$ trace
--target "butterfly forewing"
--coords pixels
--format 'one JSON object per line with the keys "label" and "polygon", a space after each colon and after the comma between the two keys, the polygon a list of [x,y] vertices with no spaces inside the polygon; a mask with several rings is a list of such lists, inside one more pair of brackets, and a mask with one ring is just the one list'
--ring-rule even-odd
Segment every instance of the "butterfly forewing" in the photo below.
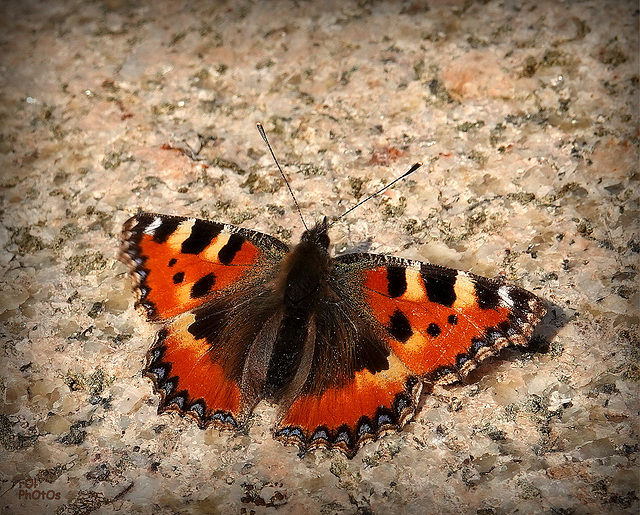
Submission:
{"label": "butterfly forewing", "polygon": [[260,277],[264,280],[287,252],[288,247],[278,240],[267,235],[229,225],[190,218],[144,213],[131,218],[124,224],[122,237],[121,258],[129,265],[130,275],[134,278],[139,307],[143,308],[150,321],[162,321],[200,306],[215,294],[250,278]]}
{"label": "butterfly forewing", "polygon": [[501,281],[488,279],[466,272],[424,263],[381,255],[352,254],[339,257],[335,260],[344,266],[344,274],[358,284],[370,316],[386,331],[391,349],[411,371],[425,379],[452,382],[466,375],[482,360],[508,345],[526,345],[534,328],[546,311],[544,303],[534,295],[525,290]]}

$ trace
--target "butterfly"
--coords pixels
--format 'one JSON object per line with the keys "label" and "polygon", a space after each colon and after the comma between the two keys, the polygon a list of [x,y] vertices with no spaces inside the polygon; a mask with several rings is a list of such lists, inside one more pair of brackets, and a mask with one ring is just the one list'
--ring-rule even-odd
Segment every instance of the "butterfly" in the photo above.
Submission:
{"label": "butterfly", "polygon": [[141,213],[127,220],[123,227],[120,257],[127,264],[137,298],[136,304],[150,322],[162,324],[147,355],[144,371],[160,397],[158,412],[172,411],[194,418],[200,427],[213,426],[235,429],[244,424],[257,404],[264,399],[280,407],[274,436],[286,444],[297,445],[302,452],[319,447],[339,449],[351,459],[362,445],[390,431],[399,430],[414,417],[424,385],[453,383],[465,377],[481,362],[508,346],[525,346],[546,311],[545,303],[533,294],[512,284],[428,263],[384,255],[354,253],[331,257],[327,217],[303,232],[300,242],[292,248],[274,237],[234,225],[186,217]]}

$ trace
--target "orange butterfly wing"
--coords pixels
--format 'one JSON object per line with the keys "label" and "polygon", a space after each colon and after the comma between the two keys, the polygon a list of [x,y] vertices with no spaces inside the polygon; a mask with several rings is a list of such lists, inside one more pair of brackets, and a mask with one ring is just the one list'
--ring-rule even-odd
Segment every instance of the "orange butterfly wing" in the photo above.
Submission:
{"label": "orange butterfly wing", "polygon": [[148,320],[166,322],[148,353],[145,374],[152,379],[156,391],[161,397],[159,412],[171,410],[193,416],[202,427],[210,422],[235,428],[237,415],[241,408],[241,395],[239,383],[242,373],[242,353],[252,340],[252,335],[221,338],[239,324],[244,313],[232,307],[238,303],[237,294],[249,285],[263,284],[288,250],[282,242],[267,235],[227,225],[195,219],[144,213],[130,219],[124,224],[121,258],[129,267],[137,297],[137,306],[143,309]]}
{"label": "orange butterfly wing", "polygon": [[385,265],[372,267],[361,275],[361,284],[365,292],[365,300],[377,322],[381,324],[389,334],[389,343],[394,353],[414,372],[425,378],[443,383],[452,382],[464,377],[484,359],[509,345],[526,346],[535,326],[546,312],[545,304],[530,292],[507,283],[444,267],[396,258],[384,257]]}
{"label": "orange butterfly wing", "polygon": [[163,321],[202,305],[214,294],[269,269],[285,255],[289,248],[278,240],[267,235],[229,225],[190,218],[144,213],[131,218],[124,224],[122,237],[121,258],[129,266],[130,274],[134,280],[134,289],[138,297],[137,306],[143,309],[149,321]]}

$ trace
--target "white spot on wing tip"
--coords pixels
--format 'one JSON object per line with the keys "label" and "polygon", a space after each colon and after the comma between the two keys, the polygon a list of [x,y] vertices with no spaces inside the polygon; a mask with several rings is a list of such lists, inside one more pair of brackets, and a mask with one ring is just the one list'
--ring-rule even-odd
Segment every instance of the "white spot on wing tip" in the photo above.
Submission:
{"label": "white spot on wing tip", "polygon": [[148,235],[153,235],[157,229],[161,226],[163,220],[159,217],[157,217],[144,229],[144,233]]}
{"label": "white spot on wing tip", "polygon": [[508,286],[504,285],[499,288],[498,292],[503,304],[504,305],[510,308],[514,308],[514,303],[510,293],[510,289]]}

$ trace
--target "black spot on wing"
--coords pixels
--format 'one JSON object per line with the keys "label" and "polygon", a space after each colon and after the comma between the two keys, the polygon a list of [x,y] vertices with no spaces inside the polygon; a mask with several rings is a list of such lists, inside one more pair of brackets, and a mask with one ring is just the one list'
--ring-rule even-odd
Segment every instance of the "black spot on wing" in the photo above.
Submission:
{"label": "black spot on wing", "polygon": [[452,325],[456,325],[458,321],[458,319],[457,315],[453,314],[450,314],[447,319],[448,323]]}
{"label": "black spot on wing", "polygon": [[188,254],[198,254],[204,250],[220,233],[223,226],[220,224],[216,224],[200,220],[196,220],[193,225],[189,236],[182,244],[181,252]]}
{"label": "black spot on wing", "polygon": [[241,248],[244,242],[246,241],[244,237],[238,234],[232,234],[229,238],[228,242],[219,250],[218,256],[220,263],[226,265],[230,264],[233,260],[236,254]]}
{"label": "black spot on wing", "polygon": [[191,298],[198,298],[207,295],[211,290],[215,283],[216,278],[213,273],[209,273],[196,281],[193,285],[191,291]]}
{"label": "black spot on wing", "polygon": [[356,373],[366,368],[370,373],[375,374],[389,369],[389,364],[388,357],[390,353],[383,343],[378,338],[366,335],[362,335],[353,348],[353,352],[352,356],[353,362],[353,369]]}
{"label": "black spot on wing", "polygon": [[423,265],[421,269],[421,275],[425,285],[425,288],[429,301],[449,307],[453,305],[456,299],[455,289],[454,288],[458,272],[452,269]]}
{"label": "black spot on wing", "polygon": [[436,337],[441,333],[441,330],[439,326],[435,323],[431,323],[427,328],[426,333],[430,336],[435,338]]}
{"label": "black spot on wing", "polygon": [[153,241],[157,243],[162,243],[166,242],[169,237],[173,234],[179,225],[181,221],[179,218],[163,218],[161,223],[158,228],[154,232],[153,237]]}
{"label": "black spot on wing", "polygon": [[406,269],[398,266],[388,266],[387,269],[388,291],[389,295],[394,298],[403,295],[406,291],[407,287],[406,274]]}
{"label": "black spot on wing", "polygon": [[408,319],[400,310],[396,309],[394,313],[390,318],[387,329],[394,338],[403,343],[407,341],[412,336],[413,332],[411,325]]}
{"label": "black spot on wing", "polygon": [[184,279],[184,272],[179,272],[175,274],[174,275],[172,279],[174,284],[178,284],[182,282]]}
{"label": "black spot on wing", "polygon": [[169,261],[168,265],[169,267],[173,267],[177,262],[177,259],[173,258],[172,257]]}
{"label": "black spot on wing", "polygon": [[196,312],[194,321],[189,326],[187,330],[196,340],[206,339],[207,342],[212,345],[217,342],[217,338],[218,336],[225,326],[226,318],[216,311],[204,310]]}
{"label": "black spot on wing", "polygon": [[500,304],[500,298],[498,289],[500,284],[498,284],[483,278],[474,278],[474,282],[475,292],[478,304],[481,309],[496,309]]}

